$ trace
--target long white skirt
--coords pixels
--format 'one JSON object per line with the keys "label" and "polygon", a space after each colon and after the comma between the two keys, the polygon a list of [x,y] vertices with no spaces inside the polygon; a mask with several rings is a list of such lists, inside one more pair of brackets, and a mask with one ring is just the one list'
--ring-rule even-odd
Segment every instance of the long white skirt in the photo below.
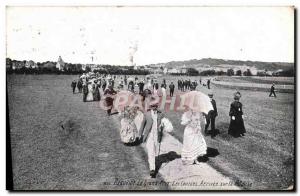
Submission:
{"label": "long white skirt", "polygon": [[93,101],[93,92],[92,94],[93,91],[91,83],[90,85],[89,83],[88,88],[87,101]]}
{"label": "long white skirt", "polygon": [[136,141],[137,136],[138,132],[135,124],[134,121],[131,121],[126,118],[123,118],[121,121],[121,128],[120,133],[121,141],[124,143],[132,143]]}
{"label": "long white skirt", "polygon": [[124,143],[131,143],[135,142],[137,138],[140,138],[141,134],[140,132],[144,116],[142,112],[138,111],[136,116],[134,120],[132,121],[126,118],[122,118],[121,121],[121,126],[120,133],[121,141]]}
{"label": "long white skirt", "polygon": [[202,156],[206,154],[207,148],[206,142],[205,142],[204,138],[201,133],[201,129],[200,127],[196,128],[191,126],[187,126],[184,131],[183,146],[181,157],[182,161],[187,164],[193,164],[194,160],[196,160],[198,156]]}

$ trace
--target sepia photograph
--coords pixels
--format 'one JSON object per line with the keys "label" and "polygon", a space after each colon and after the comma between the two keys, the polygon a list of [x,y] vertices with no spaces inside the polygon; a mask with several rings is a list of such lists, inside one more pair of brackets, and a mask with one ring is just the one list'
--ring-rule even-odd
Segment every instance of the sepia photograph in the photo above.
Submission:
{"label": "sepia photograph", "polygon": [[12,191],[244,191],[296,191],[295,136],[296,116],[295,7],[291,6],[79,6],[5,6],[6,106],[6,189]]}

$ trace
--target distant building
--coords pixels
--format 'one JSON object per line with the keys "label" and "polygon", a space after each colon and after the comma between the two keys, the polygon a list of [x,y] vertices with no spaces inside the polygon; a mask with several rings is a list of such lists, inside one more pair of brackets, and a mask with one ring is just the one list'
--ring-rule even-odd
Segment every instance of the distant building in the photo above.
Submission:
{"label": "distant building", "polygon": [[91,71],[98,70],[99,70],[103,67],[99,64],[91,64],[87,66],[90,66],[91,70]]}
{"label": "distant building", "polygon": [[185,64],[184,64],[182,68],[180,68],[180,73],[184,74],[187,73],[187,68]]}
{"label": "distant building", "polygon": [[139,66],[138,69],[141,70],[145,70],[145,66]]}
{"label": "distant building", "polygon": [[88,71],[86,70],[90,68],[91,70],[91,66],[94,66],[91,64],[83,64],[82,67],[83,72],[84,71]]}
{"label": "distant building", "polygon": [[17,70],[22,68],[25,67],[25,62],[23,61],[17,61],[13,60],[12,63],[12,68],[13,70]]}
{"label": "distant building", "polygon": [[47,62],[43,64],[42,67],[45,68],[54,68],[57,66],[52,62]]}
{"label": "distant building", "polygon": [[275,71],[271,74],[274,76],[280,76],[283,71],[283,69],[279,69]]}
{"label": "distant building", "polygon": [[60,55],[56,64],[56,68],[61,71],[63,71],[65,67],[65,64]]}
{"label": "distant building", "polygon": [[34,61],[30,60],[28,61],[26,61],[25,66],[27,68],[33,68],[33,69],[37,68],[37,65]]}
{"label": "distant building", "polygon": [[176,74],[181,72],[178,70],[179,69],[174,68],[170,69],[168,71],[169,74]]}
{"label": "distant building", "polygon": [[152,73],[155,74],[163,74],[163,71],[160,69],[155,69],[155,71],[154,69]]}
{"label": "distant building", "polygon": [[[266,75],[268,76],[272,76],[273,74],[273,72],[271,71],[266,71]],[[279,72],[278,71],[278,73],[279,73]]]}
{"label": "distant building", "polygon": [[168,69],[166,67],[163,69],[163,73],[166,74],[168,73]]}
{"label": "distant building", "polygon": [[85,71],[87,66],[86,64],[82,64],[82,70]]}

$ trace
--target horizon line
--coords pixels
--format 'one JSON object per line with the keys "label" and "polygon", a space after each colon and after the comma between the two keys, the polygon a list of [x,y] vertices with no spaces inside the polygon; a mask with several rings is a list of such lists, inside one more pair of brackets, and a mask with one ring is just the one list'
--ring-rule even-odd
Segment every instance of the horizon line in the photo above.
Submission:
{"label": "horizon line", "polygon": [[[204,58],[197,59],[179,60],[174,60],[166,62],[162,62],[145,64],[138,64],[132,65],[122,64],[124,65],[118,64],[100,63],[81,63],[79,62],[73,63],[62,60],[64,61],[64,63],[76,64],[93,65],[103,65],[120,66],[138,66],[136,67],[143,66],[152,65],[165,64],[173,62],[180,62],[196,60],[211,59],[216,60],[233,61],[251,62],[271,63],[281,63],[290,64],[294,64],[295,62],[274,61],[269,61],[251,60],[241,60],[227,59],[217,58],[208,57]],[[27,60],[19,60],[8,57],[6,57],[6,59],[8,58],[12,60],[21,61],[32,61],[36,63],[54,62],[57,62],[57,60],[55,61],[50,60],[42,61],[35,61],[31,59]]]}

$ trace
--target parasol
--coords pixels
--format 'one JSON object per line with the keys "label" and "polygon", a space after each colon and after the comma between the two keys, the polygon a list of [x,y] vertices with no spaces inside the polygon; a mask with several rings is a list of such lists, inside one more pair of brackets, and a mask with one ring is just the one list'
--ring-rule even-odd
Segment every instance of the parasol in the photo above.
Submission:
{"label": "parasol", "polygon": [[119,112],[124,111],[124,110],[126,106],[130,106],[134,100],[136,95],[129,91],[123,90],[121,91],[119,91],[116,95],[115,99],[114,100],[114,108]]}
{"label": "parasol", "polygon": [[209,97],[205,94],[199,91],[191,91],[180,96],[181,100],[181,105],[186,106],[188,109],[199,112],[204,112],[202,113],[208,114],[209,111],[213,110],[213,106],[212,105]]}
{"label": "parasol", "polygon": [[82,79],[88,77],[84,74],[79,77],[82,78]]}
{"label": "parasol", "polygon": [[127,78],[128,83],[130,81],[135,81],[134,78],[131,77]]}

